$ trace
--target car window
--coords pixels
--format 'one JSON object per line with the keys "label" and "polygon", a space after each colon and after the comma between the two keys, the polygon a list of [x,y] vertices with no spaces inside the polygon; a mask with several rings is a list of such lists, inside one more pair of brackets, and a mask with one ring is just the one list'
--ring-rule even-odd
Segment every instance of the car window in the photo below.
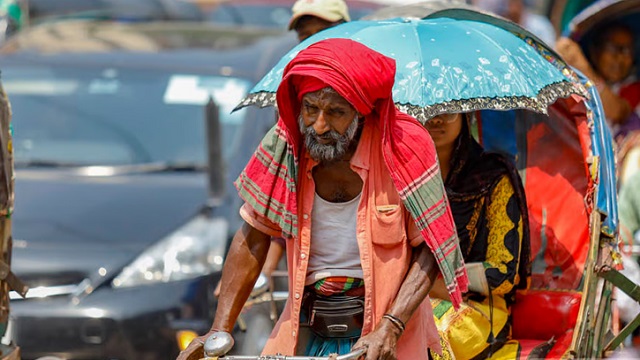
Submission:
{"label": "car window", "polygon": [[230,114],[231,110],[247,93],[251,84],[246,79],[123,68],[108,68],[3,66],[3,83],[12,104],[14,135],[13,144],[16,162],[55,162],[82,165],[119,165],[158,162],[176,164],[205,164],[206,146],[204,127],[205,104],[211,96],[220,107],[221,133],[223,156],[228,159],[238,147],[239,128],[244,120],[245,110]]}

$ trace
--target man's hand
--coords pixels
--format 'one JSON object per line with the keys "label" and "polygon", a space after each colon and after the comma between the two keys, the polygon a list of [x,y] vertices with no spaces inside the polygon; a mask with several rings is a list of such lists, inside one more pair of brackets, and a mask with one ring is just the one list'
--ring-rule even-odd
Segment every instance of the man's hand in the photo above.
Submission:
{"label": "man's hand", "polygon": [[181,352],[178,356],[176,360],[199,360],[204,358],[204,353],[203,349],[204,347],[204,343],[207,339],[213,332],[210,332],[202,336],[196,338],[188,345],[186,349]]}
{"label": "man's hand", "polygon": [[[408,322],[415,311],[424,300],[432,287],[439,271],[436,260],[428,247],[423,243],[413,249],[412,263],[394,301],[387,312],[405,325]],[[365,358],[367,360],[387,359],[396,360],[396,344],[402,333],[400,327],[384,316],[371,333],[363,337],[354,345],[354,349],[366,347],[367,352]]]}
{"label": "man's hand", "polygon": [[398,328],[388,320],[383,318],[374,331],[365,336],[361,337],[353,347],[354,350],[360,348],[366,348],[365,360],[396,360],[396,348],[398,339],[400,338],[401,332]]}

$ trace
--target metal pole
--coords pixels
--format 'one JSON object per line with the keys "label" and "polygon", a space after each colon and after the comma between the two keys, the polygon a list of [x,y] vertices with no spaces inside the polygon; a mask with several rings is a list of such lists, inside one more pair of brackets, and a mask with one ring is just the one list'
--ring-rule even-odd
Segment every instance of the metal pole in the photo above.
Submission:
{"label": "metal pole", "polygon": [[207,147],[208,163],[208,171],[209,195],[211,200],[216,201],[220,201],[224,195],[224,180],[225,176],[224,165],[222,157],[222,141],[219,108],[211,96],[210,96],[205,108],[205,127]]}
{"label": "metal pole", "polygon": [[23,22],[23,26],[24,28],[28,27],[31,23],[30,2],[30,0],[23,0],[18,4],[21,6],[23,13],[23,18],[24,16]]}

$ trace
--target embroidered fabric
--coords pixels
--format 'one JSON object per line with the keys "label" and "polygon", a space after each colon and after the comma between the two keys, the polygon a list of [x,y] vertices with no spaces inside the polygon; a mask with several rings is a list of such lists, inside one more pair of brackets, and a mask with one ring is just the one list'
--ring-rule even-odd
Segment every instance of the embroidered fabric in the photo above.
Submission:
{"label": "embroidered fabric", "polygon": [[[439,114],[446,113],[469,112],[480,110],[500,110],[527,109],[545,114],[547,113],[547,107],[560,98],[567,98],[574,94],[580,96],[587,97],[586,89],[581,84],[562,81],[547,86],[540,90],[536,97],[517,96],[496,98],[479,98],[456,100],[448,101],[424,107],[418,105],[408,104],[400,104],[396,103],[396,107],[401,111],[411,115],[423,124],[431,118]],[[242,100],[234,110],[235,111],[247,106],[257,106],[261,108],[271,106],[275,106],[276,102],[275,93],[267,92],[257,92],[249,95]]]}

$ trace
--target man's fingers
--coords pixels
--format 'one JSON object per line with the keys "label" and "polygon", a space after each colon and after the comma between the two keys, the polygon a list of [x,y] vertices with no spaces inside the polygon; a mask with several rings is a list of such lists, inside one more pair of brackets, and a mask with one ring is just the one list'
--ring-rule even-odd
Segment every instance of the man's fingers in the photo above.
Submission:
{"label": "man's fingers", "polygon": [[379,349],[377,348],[368,347],[367,349],[366,356],[366,360],[379,360]]}
{"label": "man's fingers", "polygon": [[362,344],[356,343],[351,349],[351,351],[356,351],[362,349],[364,349],[364,353],[357,358],[359,360],[366,360],[367,358],[367,354],[368,344]]}
{"label": "man's fingers", "polygon": [[[203,345],[197,340],[199,339],[194,339],[187,347],[186,349],[181,352],[176,360],[198,360],[204,356],[203,349],[202,351]],[[198,355],[202,352],[202,356]]]}
{"label": "man's fingers", "polygon": [[396,354],[395,351],[389,350],[390,351],[386,352],[386,356],[385,358],[389,360],[397,360]]}
{"label": "man's fingers", "polygon": [[360,349],[364,349],[365,350],[365,354],[359,357],[358,359],[369,359],[367,358],[368,348],[368,344],[366,341],[362,341],[363,338],[361,338],[352,346],[351,351],[355,351]]}

